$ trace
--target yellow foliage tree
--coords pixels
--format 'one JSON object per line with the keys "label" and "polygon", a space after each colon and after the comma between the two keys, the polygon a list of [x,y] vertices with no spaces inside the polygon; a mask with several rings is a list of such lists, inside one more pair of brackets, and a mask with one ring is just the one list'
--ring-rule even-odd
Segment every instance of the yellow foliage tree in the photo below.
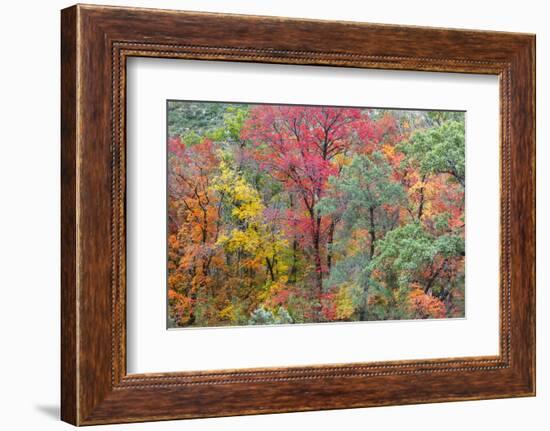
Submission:
{"label": "yellow foliage tree", "polygon": [[237,227],[228,232],[224,232],[219,236],[217,244],[222,245],[227,252],[245,254],[244,259],[240,262],[243,266],[253,269],[265,262],[271,277],[271,281],[275,281],[277,275],[284,273],[286,268],[281,259],[277,258],[281,251],[288,247],[288,242],[279,232],[274,230],[265,223],[264,214],[265,207],[258,191],[246,180],[238,169],[233,166],[231,159],[222,153],[220,157],[219,174],[213,179],[211,188],[219,194],[230,209],[231,216],[235,218]]}

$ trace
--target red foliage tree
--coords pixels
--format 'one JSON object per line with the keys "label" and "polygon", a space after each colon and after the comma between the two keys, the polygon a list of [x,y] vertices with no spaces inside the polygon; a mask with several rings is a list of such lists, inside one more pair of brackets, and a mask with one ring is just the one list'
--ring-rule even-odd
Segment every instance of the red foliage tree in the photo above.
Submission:
{"label": "red foliage tree", "polygon": [[366,111],[355,108],[290,106],[272,105],[261,105],[253,108],[243,129],[242,137],[251,141],[255,149],[254,153],[263,168],[270,171],[286,188],[290,193],[299,196],[299,202],[293,202],[289,214],[289,228],[294,230],[304,245],[311,250],[315,271],[315,281],[319,298],[323,291],[323,275],[327,270],[331,258],[326,246],[331,242],[337,220],[320,214],[315,207],[325,193],[329,176],[338,174],[340,166],[338,158],[348,153],[352,146],[365,149],[379,142],[380,128],[376,127]]}

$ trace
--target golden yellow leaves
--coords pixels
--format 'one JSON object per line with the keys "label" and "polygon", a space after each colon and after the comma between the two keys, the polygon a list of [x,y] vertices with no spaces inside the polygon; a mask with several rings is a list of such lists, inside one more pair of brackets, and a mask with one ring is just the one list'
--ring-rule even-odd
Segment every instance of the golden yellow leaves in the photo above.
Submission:
{"label": "golden yellow leaves", "polygon": [[238,220],[239,228],[234,228],[229,232],[223,233],[218,239],[217,244],[223,245],[228,252],[242,251],[252,256],[248,261],[249,264],[258,263],[265,258],[271,258],[280,250],[287,246],[287,241],[272,233],[263,221],[263,215],[265,207],[257,190],[251,186],[237,169],[231,167],[229,163],[221,156],[220,167],[220,174],[213,180],[212,189],[218,193],[231,208],[231,214]]}

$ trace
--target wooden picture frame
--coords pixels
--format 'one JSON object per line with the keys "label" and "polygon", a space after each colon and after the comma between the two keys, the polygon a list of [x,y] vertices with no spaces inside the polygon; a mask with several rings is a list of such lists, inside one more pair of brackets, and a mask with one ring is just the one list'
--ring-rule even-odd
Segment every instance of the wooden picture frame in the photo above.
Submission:
{"label": "wooden picture frame", "polygon": [[[527,396],[535,395],[535,35],[386,25],[110,7],[77,5],[62,11],[61,41],[62,235],[61,417],[65,422],[81,425],[360,407]],[[501,149],[500,352],[498,356],[277,368],[128,375],[126,371],[125,272],[125,122],[126,60],[131,56],[310,65],[323,65],[381,69],[489,74],[500,76],[500,127]]]}

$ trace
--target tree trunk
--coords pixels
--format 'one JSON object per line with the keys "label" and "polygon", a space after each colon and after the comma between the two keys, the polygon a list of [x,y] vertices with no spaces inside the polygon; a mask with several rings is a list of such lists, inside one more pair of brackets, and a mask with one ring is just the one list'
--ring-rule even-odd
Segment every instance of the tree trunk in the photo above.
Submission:
{"label": "tree trunk", "polygon": [[359,313],[359,320],[361,321],[365,321],[367,320],[368,300],[368,282],[365,282],[364,287],[363,285],[364,299],[363,303],[361,306]]}
{"label": "tree trunk", "polygon": [[375,247],[376,235],[374,220],[374,207],[370,207],[369,209],[370,223],[369,236],[370,234],[370,259],[372,259],[374,255],[375,251]]}
{"label": "tree trunk", "polygon": [[314,255],[316,274],[317,286],[319,297],[322,293],[323,278],[322,269],[321,250],[320,235],[321,217],[316,217],[316,223],[314,231]]}
{"label": "tree trunk", "polygon": [[327,264],[328,274],[330,274],[332,265],[332,247],[334,238],[334,234],[336,223],[333,219],[330,225],[328,234],[327,251]]}
{"label": "tree trunk", "polygon": [[294,237],[292,245],[292,263],[289,278],[289,282],[292,283],[296,283],[297,275],[297,241],[296,237]]}
{"label": "tree trunk", "polygon": [[[421,220],[423,213],[425,197],[424,187],[423,185],[420,189],[420,199],[418,211],[417,216],[418,220]],[[426,177],[427,176],[423,175],[421,180],[424,185],[426,178]]]}
{"label": "tree trunk", "polygon": [[273,268],[273,264],[272,263],[268,257],[266,257],[266,262],[269,274],[270,274],[271,280],[273,282],[275,281],[275,277]]}
{"label": "tree trunk", "polygon": [[[292,250],[292,262],[289,277],[289,283],[296,283],[297,275],[297,244],[298,246],[297,240],[295,232],[293,235]],[[290,194],[289,199],[289,205],[292,212],[294,211],[294,200],[292,194]]]}
{"label": "tree trunk", "polygon": [[321,217],[317,216],[314,226],[313,238],[314,254],[314,258],[316,277],[316,283],[317,299],[320,301],[316,311],[319,321],[321,316],[321,306],[320,302],[321,296],[323,292],[323,276],[322,271],[321,250],[320,237]]}

